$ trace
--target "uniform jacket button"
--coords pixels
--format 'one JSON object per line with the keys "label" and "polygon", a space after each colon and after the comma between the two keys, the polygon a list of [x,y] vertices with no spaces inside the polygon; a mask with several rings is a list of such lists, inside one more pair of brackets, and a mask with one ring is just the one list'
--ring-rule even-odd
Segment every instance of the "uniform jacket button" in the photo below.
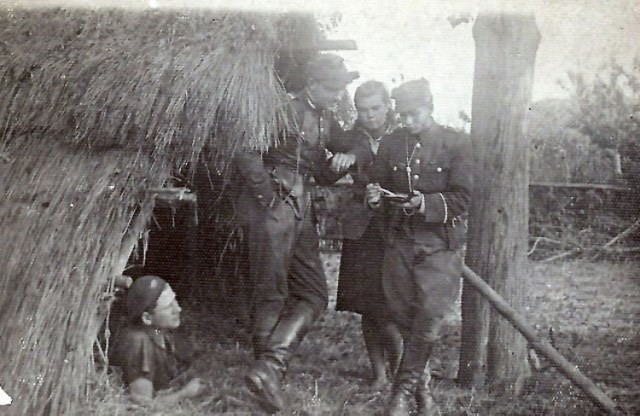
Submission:
{"label": "uniform jacket button", "polygon": [[413,179],[418,180],[419,179],[419,175],[417,174],[416,173],[413,177]]}
{"label": "uniform jacket button", "polygon": [[441,172],[442,170],[442,168],[441,167],[437,167],[436,170],[437,172]]}

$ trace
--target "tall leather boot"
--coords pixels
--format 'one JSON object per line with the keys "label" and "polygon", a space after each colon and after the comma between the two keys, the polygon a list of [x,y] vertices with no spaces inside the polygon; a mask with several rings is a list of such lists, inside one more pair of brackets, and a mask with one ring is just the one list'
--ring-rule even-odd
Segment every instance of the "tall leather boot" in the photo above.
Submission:
{"label": "tall leather boot", "polygon": [[310,305],[304,302],[297,302],[286,315],[282,316],[268,338],[266,347],[264,352],[245,378],[248,387],[260,400],[265,410],[271,414],[281,410],[284,406],[284,401],[281,394],[281,383],[291,357],[295,351],[315,319],[316,313]]}
{"label": "tall leather boot", "polygon": [[282,308],[279,304],[268,304],[266,305],[262,305],[254,311],[252,334],[252,344],[254,357],[257,361],[262,355],[266,349],[268,339],[278,322]]}
{"label": "tall leather boot", "polygon": [[425,342],[415,336],[405,342],[406,343],[401,361],[392,391],[392,397],[385,414],[389,416],[406,416],[410,415],[411,403],[414,398],[418,384],[424,373],[427,362],[432,351],[433,345],[431,342]]}

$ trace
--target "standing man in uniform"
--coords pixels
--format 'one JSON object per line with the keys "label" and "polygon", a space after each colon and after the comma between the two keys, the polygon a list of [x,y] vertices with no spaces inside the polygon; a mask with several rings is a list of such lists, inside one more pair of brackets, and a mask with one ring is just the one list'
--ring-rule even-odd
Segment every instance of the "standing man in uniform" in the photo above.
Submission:
{"label": "standing man in uniform", "polygon": [[312,219],[309,183],[313,179],[320,185],[331,183],[346,173],[347,169],[368,156],[367,149],[344,152],[347,148],[341,142],[345,135],[334,118],[331,109],[338,103],[346,86],[358,75],[347,70],[342,58],[334,54],[324,53],[314,57],[306,65],[307,86],[300,93],[291,95],[288,105],[295,129],[276,146],[264,155],[247,152],[237,153],[235,161],[243,189],[237,204],[237,211],[249,244],[250,275],[253,282],[252,311],[251,310],[253,346],[256,361],[246,377],[247,386],[260,399],[265,410],[273,413],[282,409],[281,383],[292,355],[312,324],[326,308],[328,300],[327,284],[319,254],[319,239]]}
{"label": "standing man in uniform", "polygon": [[355,91],[354,101],[358,116],[354,128],[348,132],[348,138],[353,145],[360,145],[369,149],[372,162],[368,164],[360,164],[357,170],[350,173],[353,179],[353,198],[341,218],[343,239],[338,286],[336,310],[356,312],[362,315],[361,325],[364,342],[367,350],[373,374],[372,387],[379,390],[387,383],[387,364],[390,374],[394,374],[398,366],[402,347],[402,340],[396,327],[388,322],[382,287],[382,269],[385,241],[384,219],[381,212],[372,211],[365,205],[365,189],[374,165],[373,162],[383,136],[390,133],[395,125],[394,115],[391,105],[390,95],[384,84],[378,81],[370,80],[360,85]]}
{"label": "standing man in uniform", "polygon": [[405,127],[384,138],[377,155],[372,184],[367,185],[367,202],[374,209],[383,208],[387,216],[389,238],[383,265],[383,289],[391,318],[400,328],[404,342],[402,359],[394,383],[387,415],[410,415],[411,402],[416,399],[418,414],[437,414],[437,408],[428,389],[426,365],[438,338],[443,317],[451,310],[458,296],[463,260],[459,250],[465,241],[466,233],[459,217],[467,211],[471,196],[473,166],[471,142],[466,136],[438,125],[432,117],[433,101],[427,80],[421,79],[406,82],[392,91],[397,111]]}

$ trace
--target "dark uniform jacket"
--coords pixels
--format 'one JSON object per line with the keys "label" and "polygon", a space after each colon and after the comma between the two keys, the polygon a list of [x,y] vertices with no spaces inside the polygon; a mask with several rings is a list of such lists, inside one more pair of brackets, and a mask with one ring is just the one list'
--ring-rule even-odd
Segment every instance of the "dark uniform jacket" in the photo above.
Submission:
{"label": "dark uniform jacket", "polygon": [[424,214],[406,212],[387,203],[385,207],[389,229],[387,235],[391,240],[400,229],[427,245],[434,245],[434,249],[446,248],[452,250],[458,249],[464,244],[466,236],[465,227],[459,221],[461,215],[467,211],[470,202],[472,189],[473,163],[471,142],[467,136],[444,127],[436,125],[419,135],[412,135],[405,129],[400,129],[382,139],[375,164],[372,182],[379,182],[382,187],[397,193],[409,193],[412,189],[424,193],[425,210]]}
{"label": "dark uniform jacket", "polygon": [[[307,94],[289,95],[290,114],[295,128],[275,146],[264,155],[248,152],[241,152],[236,155],[236,167],[250,193],[264,205],[269,205],[280,191],[290,192],[294,181],[301,179],[305,182],[312,177],[318,185],[326,185],[336,181],[340,176],[333,173],[328,169],[332,153],[349,151],[355,155],[358,161],[366,161],[369,156],[366,148],[350,148],[345,141],[344,132],[336,121],[332,112],[315,108],[306,95]],[[292,196],[300,196],[295,194],[295,189]]]}

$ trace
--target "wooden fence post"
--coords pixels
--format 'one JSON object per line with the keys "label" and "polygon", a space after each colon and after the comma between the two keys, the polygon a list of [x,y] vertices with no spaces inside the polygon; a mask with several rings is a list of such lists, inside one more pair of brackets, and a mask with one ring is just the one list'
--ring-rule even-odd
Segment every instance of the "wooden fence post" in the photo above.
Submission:
{"label": "wooden fence post", "polygon": [[[476,157],[473,201],[470,211],[466,261],[470,268],[486,280],[504,298],[517,308],[523,303],[522,282],[526,274],[528,235],[528,144],[524,136],[524,122],[530,105],[535,57],[540,37],[533,15],[486,13],[478,15],[473,30],[476,45],[471,134]],[[480,387],[489,382],[517,394],[530,373],[526,356],[526,340],[494,311],[490,311],[488,303],[465,282],[462,298],[462,340],[458,378],[463,385]]]}

